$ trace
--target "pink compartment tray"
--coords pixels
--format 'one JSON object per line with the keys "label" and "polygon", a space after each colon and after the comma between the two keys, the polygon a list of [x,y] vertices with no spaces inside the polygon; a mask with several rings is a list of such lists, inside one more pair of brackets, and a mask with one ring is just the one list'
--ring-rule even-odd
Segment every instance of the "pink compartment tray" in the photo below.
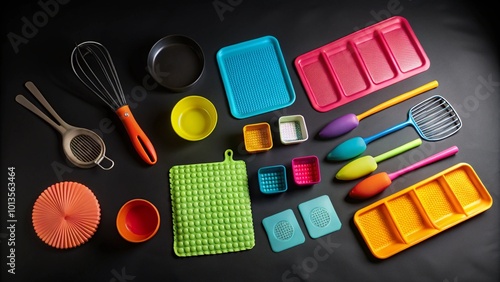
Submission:
{"label": "pink compartment tray", "polygon": [[428,58],[410,26],[407,20],[399,16],[395,16],[353,33],[328,44],[299,56],[295,60],[295,65],[299,76],[314,109],[320,112],[325,112],[367,95],[385,87],[422,72],[428,69],[430,65]]}

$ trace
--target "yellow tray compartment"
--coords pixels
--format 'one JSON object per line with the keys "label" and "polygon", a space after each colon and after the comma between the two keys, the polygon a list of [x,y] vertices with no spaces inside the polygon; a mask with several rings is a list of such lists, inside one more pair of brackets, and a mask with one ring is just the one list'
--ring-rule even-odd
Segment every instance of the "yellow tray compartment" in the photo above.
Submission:
{"label": "yellow tray compartment", "polygon": [[433,236],[490,208],[492,204],[492,198],[472,167],[465,163],[460,163],[443,171],[359,210],[354,214],[354,222],[373,255],[378,258],[385,259]]}
{"label": "yellow tray compartment", "polygon": [[410,191],[406,193],[387,201],[387,204],[392,217],[396,224],[401,235],[407,244],[415,242],[434,234],[436,230],[433,226],[415,195],[414,191]]}
{"label": "yellow tray compartment", "polygon": [[393,253],[406,245],[393,221],[392,217],[389,213],[385,204],[381,203],[369,210],[359,212],[356,218],[357,224],[362,234],[366,234],[364,238],[372,251],[378,254]]}

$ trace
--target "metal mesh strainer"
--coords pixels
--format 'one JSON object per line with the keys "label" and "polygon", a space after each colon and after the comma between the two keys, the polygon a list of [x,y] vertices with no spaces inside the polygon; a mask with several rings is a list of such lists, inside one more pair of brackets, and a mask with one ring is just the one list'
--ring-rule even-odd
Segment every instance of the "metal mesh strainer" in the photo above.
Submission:
{"label": "metal mesh strainer", "polygon": [[288,240],[293,237],[294,231],[294,229],[291,223],[287,221],[283,220],[277,223],[274,227],[274,235],[277,239],[282,240]]}
{"label": "metal mesh strainer", "polygon": [[313,224],[317,227],[318,227],[322,228],[327,226],[330,222],[331,218],[326,208],[322,207],[317,207],[312,210],[310,215],[310,219]]}

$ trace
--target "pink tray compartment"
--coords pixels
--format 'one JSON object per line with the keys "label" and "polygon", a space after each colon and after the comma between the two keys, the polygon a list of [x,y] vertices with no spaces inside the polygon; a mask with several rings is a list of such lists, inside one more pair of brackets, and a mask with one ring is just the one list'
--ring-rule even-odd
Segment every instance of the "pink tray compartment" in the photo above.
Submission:
{"label": "pink tray compartment", "polygon": [[430,62],[421,45],[416,37],[407,20],[399,16],[395,16],[363,29],[297,57],[295,61],[295,65],[302,83],[313,107],[320,112],[325,112],[367,95],[392,84],[427,70],[430,66]]}

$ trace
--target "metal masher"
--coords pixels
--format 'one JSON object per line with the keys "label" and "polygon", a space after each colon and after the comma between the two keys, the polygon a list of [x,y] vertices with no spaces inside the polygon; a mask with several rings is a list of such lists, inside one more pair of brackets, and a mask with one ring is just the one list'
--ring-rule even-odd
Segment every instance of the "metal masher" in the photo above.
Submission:
{"label": "metal masher", "polygon": [[435,95],[421,102],[410,109],[407,120],[401,123],[383,131],[370,138],[376,139],[398,130],[408,125],[412,125],[423,139],[429,141],[436,141],[444,139],[456,133],[461,127],[462,123],[457,113],[446,99],[439,95]]}
{"label": "metal masher", "polygon": [[93,41],[88,41],[78,44],[73,50],[71,56],[71,66],[75,74],[83,84],[109,106],[118,116],[125,127],[134,148],[141,158],[147,163],[153,166],[157,161],[157,157],[155,149],[149,139],[137,123],[126,101],[125,97],[119,77],[109,52],[101,43]]}
{"label": "metal masher", "polygon": [[[20,104],[44,120],[61,133],[62,139],[63,150],[67,158],[76,166],[82,168],[89,168],[97,165],[105,170],[109,170],[114,166],[114,162],[105,155],[106,146],[100,136],[93,131],[83,128],[72,126],[65,122],[56,112],[51,106],[38,89],[30,80],[24,84],[30,92],[44,107],[54,118],[56,121],[50,118],[22,95],[17,95],[15,100]],[[105,159],[111,164],[107,167],[102,166],[101,162]]]}
{"label": "metal masher", "polygon": [[414,127],[421,138],[427,141],[436,141],[444,139],[456,133],[461,128],[462,123],[456,111],[446,99],[438,95],[427,98],[427,99],[412,107],[409,111],[407,120],[369,137],[363,138],[359,137],[355,137],[345,141],[333,149],[327,156],[328,160],[340,161],[353,158],[364,152],[367,144],[382,137],[399,130],[410,125]]}

